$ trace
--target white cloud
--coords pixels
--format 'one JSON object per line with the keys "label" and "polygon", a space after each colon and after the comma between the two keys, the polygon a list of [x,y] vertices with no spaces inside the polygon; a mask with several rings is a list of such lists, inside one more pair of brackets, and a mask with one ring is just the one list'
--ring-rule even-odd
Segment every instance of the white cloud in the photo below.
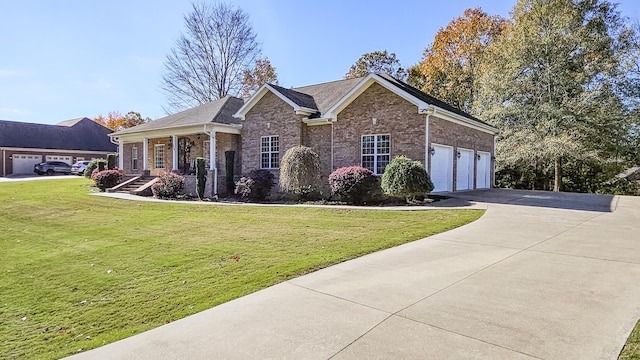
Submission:
{"label": "white cloud", "polygon": [[0,77],[2,77],[15,76],[19,74],[17,71],[10,70],[6,69],[0,69]]}

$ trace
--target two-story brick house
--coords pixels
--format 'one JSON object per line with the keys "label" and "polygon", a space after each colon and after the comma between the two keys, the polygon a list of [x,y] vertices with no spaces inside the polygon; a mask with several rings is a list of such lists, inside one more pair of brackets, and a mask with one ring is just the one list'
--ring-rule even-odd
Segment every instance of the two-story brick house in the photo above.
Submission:
{"label": "two-story brick house", "polygon": [[[404,155],[424,163],[432,178],[436,191],[452,191],[491,187],[493,180],[495,137],[497,129],[414,88],[388,75],[372,74],[364,78],[350,79],[289,89],[270,84],[265,85],[246,101],[229,97],[176,114],[111,135],[121,145],[121,166],[127,173],[145,170],[152,173],[165,170],[179,170],[177,160],[181,158],[180,147],[174,145],[186,137],[197,150],[193,156],[206,156],[213,183],[212,193],[224,192],[216,186],[224,175],[224,151],[236,151],[234,165],[243,175],[254,169],[268,169],[277,174],[281,158],[286,150],[297,145],[309,146],[319,153],[325,177],[336,168],[360,164],[380,175],[393,156]],[[130,150],[135,148],[136,159],[142,147],[145,161],[149,168],[133,169]],[[164,161],[166,143],[172,154],[171,159]]]}

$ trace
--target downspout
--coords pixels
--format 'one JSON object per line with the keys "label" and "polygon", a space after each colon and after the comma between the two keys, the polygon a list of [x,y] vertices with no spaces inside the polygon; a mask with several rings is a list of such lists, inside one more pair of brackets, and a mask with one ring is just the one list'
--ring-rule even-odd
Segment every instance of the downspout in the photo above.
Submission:
{"label": "downspout", "polygon": [[496,136],[494,133],[493,138],[493,146],[492,153],[490,159],[492,166],[492,168],[493,178],[491,182],[493,188],[496,188],[496,174],[495,176],[496,170],[495,158],[496,148]]}
{"label": "downspout", "polygon": [[207,128],[207,124],[204,124],[204,133],[209,135],[210,139],[209,148],[210,155],[210,159],[209,170],[213,172],[213,194],[211,195],[216,195],[218,192],[218,180],[217,176],[216,155],[216,146],[217,148],[216,139],[216,131],[214,130],[209,131]]}
{"label": "downspout", "polygon": [[331,166],[331,172],[335,171],[334,166],[334,121],[332,121],[331,124],[331,156],[330,160]]}
{"label": "downspout", "polygon": [[425,167],[427,170],[429,174],[431,174],[430,161],[430,156],[429,135],[429,121],[430,115],[431,114],[427,113],[425,121]]}

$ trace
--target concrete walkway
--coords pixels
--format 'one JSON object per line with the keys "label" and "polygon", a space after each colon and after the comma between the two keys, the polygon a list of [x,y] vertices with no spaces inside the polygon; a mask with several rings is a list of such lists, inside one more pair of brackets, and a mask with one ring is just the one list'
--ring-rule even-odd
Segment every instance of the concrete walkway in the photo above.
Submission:
{"label": "concrete walkway", "polygon": [[269,288],[161,327],[97,349],[76,355],[72,359],[467,359],[615,359],[640,315],[640,198],[500,190],[457,193],[456,207],[465,202],[485,204],[488,210],[480,220],[457,229],[337,265]]}

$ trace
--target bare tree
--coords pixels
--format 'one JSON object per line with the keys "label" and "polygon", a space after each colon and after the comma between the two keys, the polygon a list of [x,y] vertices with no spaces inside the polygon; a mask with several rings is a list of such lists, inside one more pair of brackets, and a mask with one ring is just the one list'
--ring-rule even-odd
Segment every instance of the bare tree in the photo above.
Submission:
{"label": "bare tree", "polygon": [[165,62],[166,73],[163,77],[162,90],[166,93],[169,109],[180,110],[215,100],[228,95],[237,95],[242,85],[244,71],[249,69],[261,51],[247,14],[240,9],[223,3],[207,4],[192,4],[192,12],[184,18],[186,30],[180,37]]}

